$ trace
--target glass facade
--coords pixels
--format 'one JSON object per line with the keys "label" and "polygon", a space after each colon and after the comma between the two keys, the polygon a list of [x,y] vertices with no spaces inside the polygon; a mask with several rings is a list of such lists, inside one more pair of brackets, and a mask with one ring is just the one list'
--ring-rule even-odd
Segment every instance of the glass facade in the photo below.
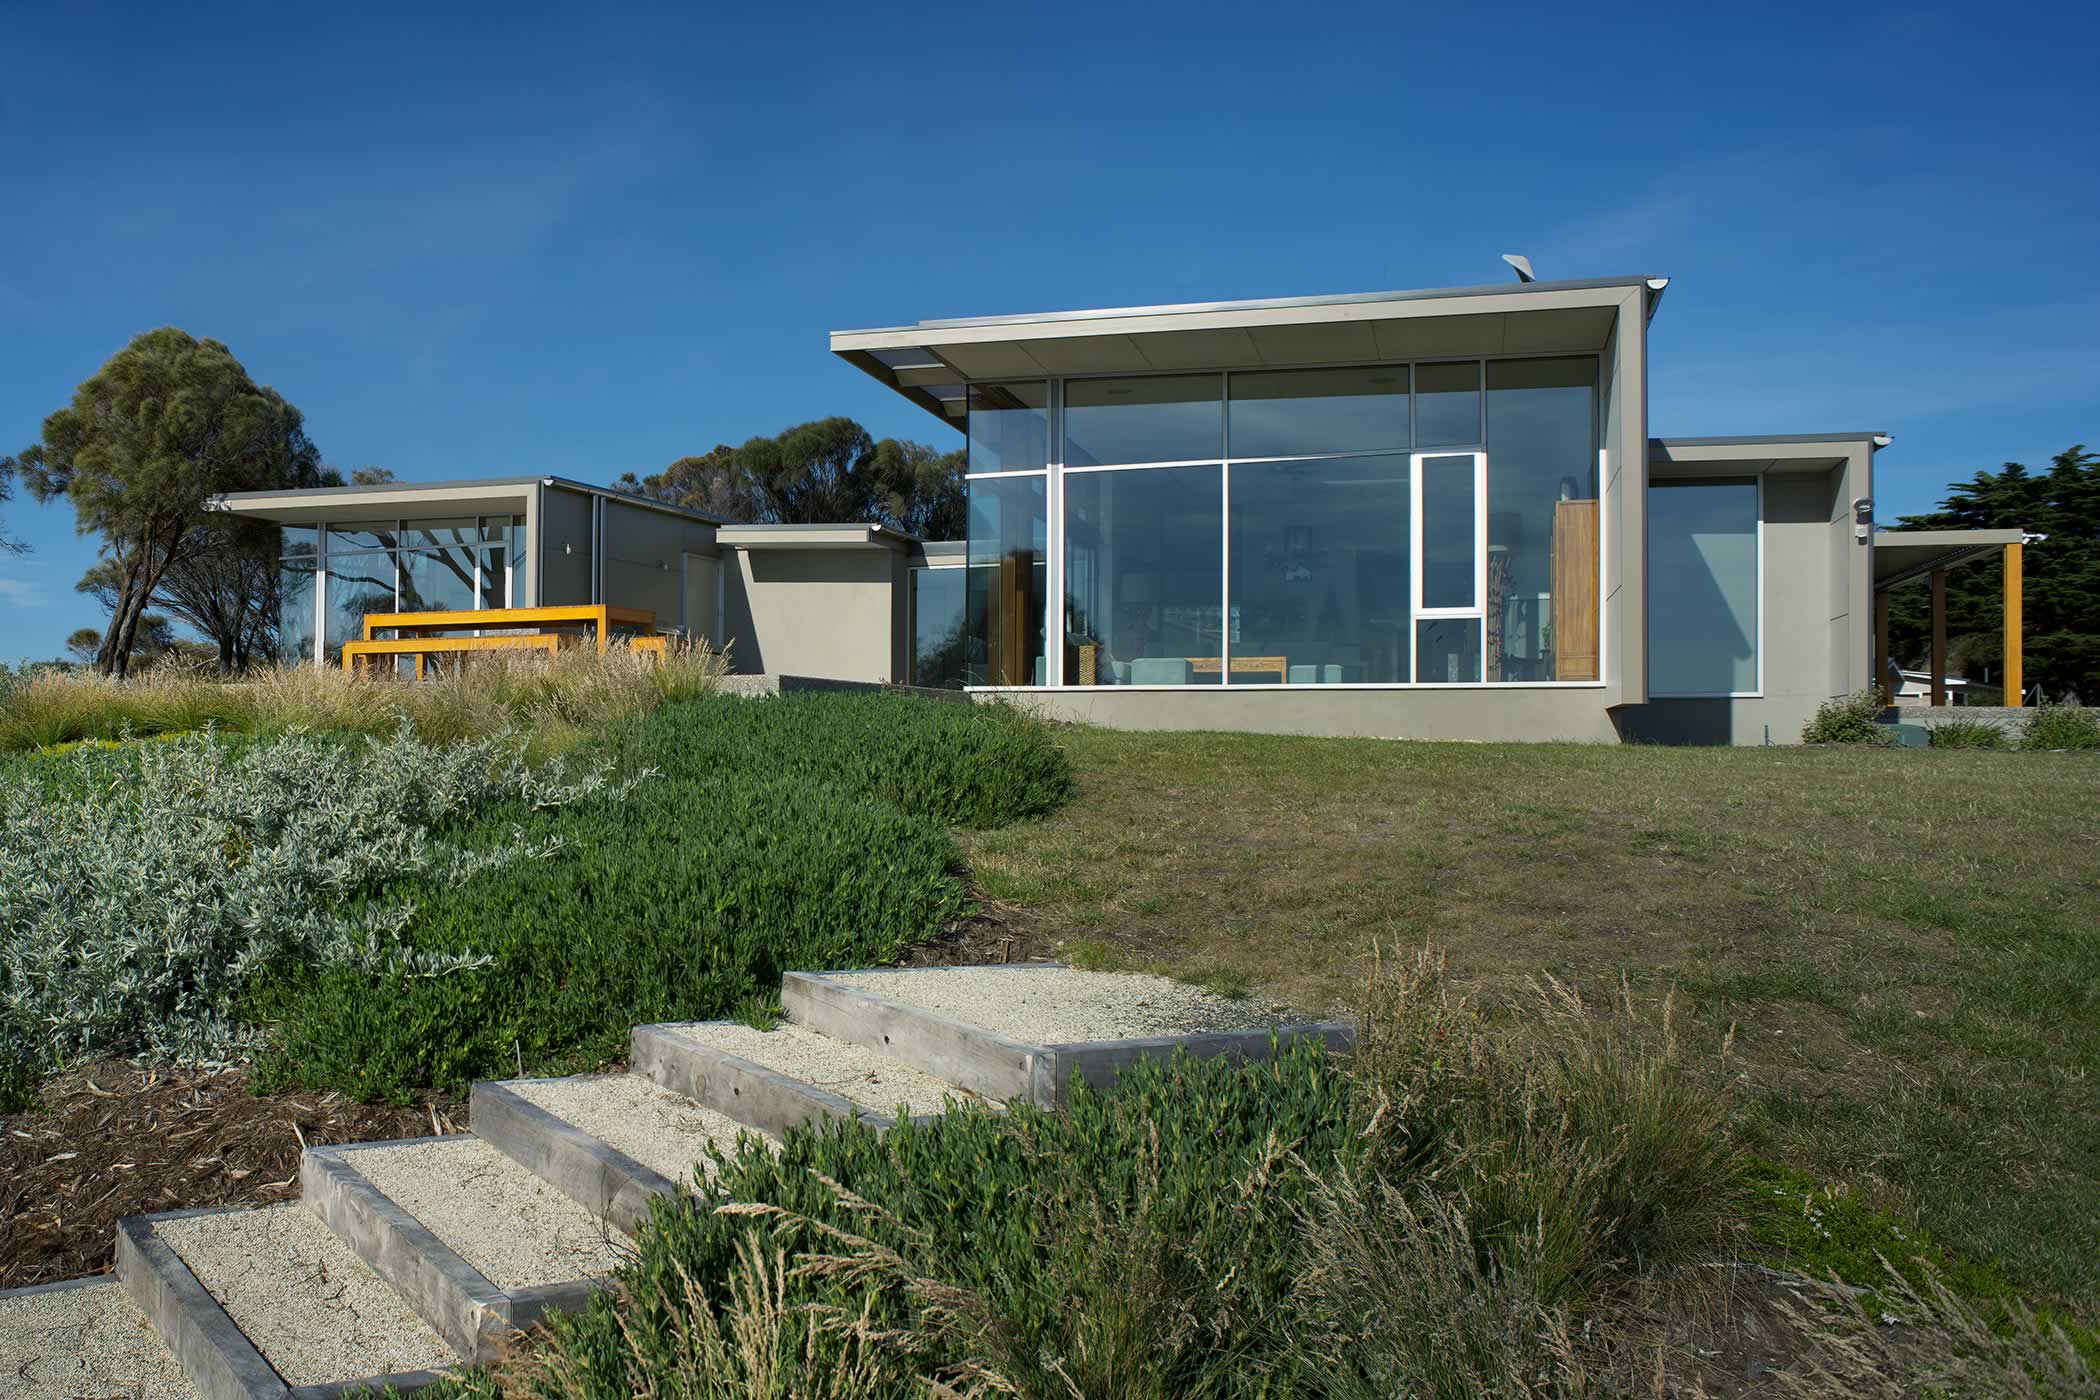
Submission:
{"label": "glass facade", "polygon": [[1048,576],[1047,475],[976,477],[968,482],[968,552],[964,668],[969,684],[1001,687],[1045,684]]}
{"label": "glass facade", "polygon": [[[1030,474],[972,479],[967,617],[970,685],[1392,685],[1597,683],[1599,677],[1597,357],[1564,357],[1031,381],[1026,399],[1004,384],[972,387],[971,469]],[[1058,612],[1047,617],[1040,602],[1054,588]],[[1050,454],[1038,475],[1035,443]]]}
{"label": "glass facade", "polygon": [[1719,696],[1759,692],[1759,487],[1755,479],[1652,482],[1647,495],[1649,689],[1656,696]]}
{"label": "glass facade", "polygon": [[1066,666],[1068,684],[1199,684],[1223,681],[1222,532],[1222,465],[1076,473],[1064,478]]}
{"label": "glass facade", "polygon": [[911,653],[909,683],[915,686],[955,689],[969,683],[966,661],[967,582],[968,569],[955,567],[921,567],[911,570]]}
{"label": "glass facade", "polygon": [[282,526],[280,553],[278,658],[284,663],[314,660],[316,615],[321,615],[320,658],[339,665],[343,642],[362,638],[367,616],[404,611],[452,611],[515,606],[512,561],[522,557],[523,517],[504,516],[437,520],[330,522],[322,526]]}

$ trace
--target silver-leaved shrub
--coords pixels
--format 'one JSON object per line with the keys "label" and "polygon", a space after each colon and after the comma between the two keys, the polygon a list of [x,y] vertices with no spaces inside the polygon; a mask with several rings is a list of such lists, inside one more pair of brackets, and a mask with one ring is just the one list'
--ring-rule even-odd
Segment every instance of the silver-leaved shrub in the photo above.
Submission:
{"label": "silver-leaved shrub", "polygon": [[296,733],[236,746],[204,733],[167,742],[81,749],[34,762],[65,766],[13,784],[0,811],[0,1068],[22,1077],[90,1057],[134,1054],[208,1066],[240,1058],[256,1046],[258,1031],[234,1016],[235,999],[257,972],[287,962],[354,965],[435,977],[484,962],[473,953],[427,954],[404,942],[413,907],[385,893],[402,876],[449,882],[552,850],[515,829],[504,841],[471,849],[438,835],[453,818],[508,798],[542,809],[589,800],[618,801],[637,778],[614,780],[607,763],[560,761],[534,769],[509,733],[433,747],[403,730],[391,738],[347,741]]}

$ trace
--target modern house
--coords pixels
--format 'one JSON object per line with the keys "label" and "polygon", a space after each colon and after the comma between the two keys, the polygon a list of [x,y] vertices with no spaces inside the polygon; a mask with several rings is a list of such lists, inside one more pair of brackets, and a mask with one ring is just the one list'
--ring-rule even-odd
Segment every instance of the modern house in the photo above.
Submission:
{"label": "modern house", "polygon": [[[224,508],[286,526],[287,618],[312,616],[299,640],[326,661],[368,613],[393,607],[604,603],[654,609],[660,622],[728,649],[736,670],[951,687],[1115,726],[1440,738],[1791,742],[1823,699],[1865,688],[1877,673],[1873,458],[1890,436],[1868,431],[1651,440],[1647,423],[1648,337],[1668,279],[1623,278],[946,320],[831,335],[831,347],[968,441],[969,539],[926,543],[869,525],[744,526],[554,477],[225,497]],[[1902,581],[2001,546],[1956,533],[1904,547]]]}

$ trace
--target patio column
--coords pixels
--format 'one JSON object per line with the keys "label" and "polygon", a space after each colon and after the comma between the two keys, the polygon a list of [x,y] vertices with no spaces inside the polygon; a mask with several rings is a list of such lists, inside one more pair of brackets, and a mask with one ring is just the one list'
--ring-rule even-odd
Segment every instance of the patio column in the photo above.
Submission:
{"label": "patio column", "polygon": [[1947,644],[1946,625],[1946,582],[1944,569],[1936,568],[1930,571],[1930,612],[1929,705],[1937,707],[1946,705],[1945,677]]}
{"label": "patio column", "polygon": [[2022,702],[2023,678],[2022,661],[2023,587],[2023,543],[2016,542],[2004,545],[2003,590],[2003,705],[2020,708]]}

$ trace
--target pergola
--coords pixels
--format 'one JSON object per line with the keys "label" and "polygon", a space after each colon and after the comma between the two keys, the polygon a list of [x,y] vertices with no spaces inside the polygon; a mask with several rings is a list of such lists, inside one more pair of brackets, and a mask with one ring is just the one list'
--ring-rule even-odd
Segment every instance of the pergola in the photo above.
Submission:
{"label": "pergola", "polygon": [[2002,613],[2004,634],[2003,703],[2011,708],[2022,705],[2022,552],[2027,533],[2019,529],[1968,529],[1964,530],[1894,531],[1877,534],[1873,540],[1874,674],[1876,684],[1883,684],[1889,668],[1889,596],[1892,589],[1926,579],[1931,591],[1929,703],[1937,707],[1946,703],[1946,571],[1950,568],[2002,554],[2004,573]]}

